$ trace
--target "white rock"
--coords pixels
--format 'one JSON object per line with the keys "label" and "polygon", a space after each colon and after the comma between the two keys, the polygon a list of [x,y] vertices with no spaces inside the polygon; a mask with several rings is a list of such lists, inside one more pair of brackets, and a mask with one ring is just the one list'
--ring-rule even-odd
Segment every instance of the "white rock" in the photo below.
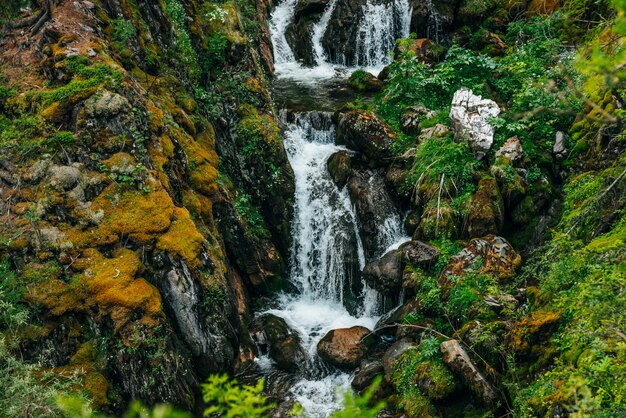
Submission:
{"label": "white rock", "polygon": [[566,153],[567,151],[565,147],[565,135],[562,131],[558,131],[556,134],[555,141],[553,148],[553,152],[555,156],[559,157],[563,157]]}
{"label": "white rock", "polygon": [[477,160],[482,159],[489,150],[493,143],[494,127],[487,122],[487,119],[497,117],[500,112],[498,105],[492,100],[484,99],[480,96],[474,95],[471,89],[465,88],[460,88],[454,95],[450,113],[450,117],[455,133],[457,139],[467,139],[474,155]]}

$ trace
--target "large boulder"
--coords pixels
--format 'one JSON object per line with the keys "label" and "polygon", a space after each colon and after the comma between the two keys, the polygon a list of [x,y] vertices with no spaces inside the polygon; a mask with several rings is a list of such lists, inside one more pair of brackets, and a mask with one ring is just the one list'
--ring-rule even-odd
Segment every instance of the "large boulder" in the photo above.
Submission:
{"label": "large boulder", "polygon": [[362,92],[377,92],[381,90],[383,86],[382,81],[372,74],[363,70],[357,70],[352,73],[349,78],[347,82],[348,86],[357,91]]}
{"label": "large boulder", "polygon": [[364,337],[370,334],[370,330],[361,326],[353,326],[355,327],[331,330],[320,340],[317,346],[318,355],[327,362],[341,368],[354,368],[365,358],[371,346],[372,340]]}
{"label": "large boulder", "polygon": [[300,338],[298,334],[290,328],[284,319],[272,314],[265,314],[257,319],[251,328],[253,336],[257,344],[262,350],[266,350],[271,358],[279,368],[292,372],[297,371],[306,360],[306,355],[301,345]]}
{"label": "large boulder", "polygon": [[490,235],[485,237],[477,239],[473,239],[463,250],[451,258],[439,277],[439,282],[441,286],[446,287],[450,285],[450,276],[463,276],[469,271],[475,269],[480,273],[492,275],[500,280],[504,280],[512,278],[521,263],[521,257],[507,240],[498,236]]}
{"label": "large boulder", "polygon": [[497,393],[493,387],[484,377],[472,362],[469,356],[456,339],[441,342],[440,349],[443,355],[443,360],[447,367],[455,374],[460,377],[475,395],[487,406],[493,406],[497,404],[498,398]]}
{"label": "large boulder", "polygon": [[396,140],[396,134],[388,124],[380,118],[374,114],[366,111],[355,110],[339,114],[336,138],[337,144],[346,146],[362,154],[364,158],[372,168],[389,164],[389,159],[392,155],[391,151],[391,147]]}
{"label": "large boulder", "polygon": [[371,286],[383,294],[390,296],[395,296],[399,294],[402,289],[403,281],[403,273],[406,265],[428,269],[436,262],[439,256],[439,251],[433,247],[420,241],[408,241],[395,250],[392,250],[379,259],[366,265],[363,271],[364,280]]}
{"label": "large boulder", "polygon": [[359,225],[359,232],[363,245],[366,263],[375,260],[383,254],[388,244],[384,243],[383,229],[386,221],[393,216],[397,216],[397,210],[387,189],[383,178],[379,172],[362,168],[354,168],[347,184],[350,198],[355,207]]}
{"label": "large boulder", "polygon": [[457,139],[467,139],[471,149],[476,159],[481,160],[491,148],[493,143],[494,127],[488,121],[489,118],[494,118],[498,116],[500,112],[498,105],[492,100],[484,99],[480,96],[473,94],[472,90],[465,88],[461,88],[455,92],[450,113],[450,117],[455,133]]}

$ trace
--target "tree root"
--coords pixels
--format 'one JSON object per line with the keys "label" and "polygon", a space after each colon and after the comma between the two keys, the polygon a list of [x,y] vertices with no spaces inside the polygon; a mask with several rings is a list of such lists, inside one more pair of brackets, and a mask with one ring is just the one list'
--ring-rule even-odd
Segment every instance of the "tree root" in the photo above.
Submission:
{"label": "tree root", "polygon": [[33,36],[39,32],[45,23],[51,20],[53,15],[53,9],[56,3],[56,0],[39,0],[39,12],[34,15],[15,22],[11,22],[7,24],[7,29],[18,29],[30,27],[30,35]]}

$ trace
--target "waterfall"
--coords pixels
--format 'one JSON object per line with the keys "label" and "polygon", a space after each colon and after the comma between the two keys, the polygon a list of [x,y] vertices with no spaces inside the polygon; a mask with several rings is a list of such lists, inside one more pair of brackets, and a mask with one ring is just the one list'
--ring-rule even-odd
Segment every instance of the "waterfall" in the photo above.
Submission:
{"label": "waterfall", "polygon": [[334,11],[337,0],[331,0],[325,9],[319,22],[314,25],[312,31],[312,43],[314,51],[314,58],[317,65],[320,66],[325,64],[327,60],[326,54],[322,45],[321,41],[326,31],[332,15]]}
{"label": "waterfall", "polygon": [[281,64],[295,62],[295,57],[286,39],[285,34],[287,27],[294,17],[295,8],[299,0],[282,0],[275,8],[270,17],[269,25],[271,40],[274,51],[274,64]]}
{"label": "waterfall", "polygon": [[426,9],[429,11],[427,20],[426,31],[426,38],[430,39],[438,43],[444,43],[443,24],[443,19],[440,12],[436,8],[431,0],[427,0],[426,5]]}
{"label": "waterfall", "polygon": [[395,39],[409,36],[410,26],[411,7],[408,0],[396,0],[391,4],[377,3],[373,0],[369,0],[366,4],[362,6],[362,19],[356,39],[356,62],[358,67],[373,68],[380,69],[391,62],[388,54],[395,48]]}
{"label": "waterfall", "polygon": [[345,303],[351,290],[356,288],[360,268],[359,237],[355,232],[356,218],[346,190],[339,190],[333,182],[326,168],[326,162],[331,155],[342,149],[334,144],[335,130],[330,114],[312,112],[303,114],[296,114],[286,130],[285,145],[295,176],[296,190],[294,208],[295,216],[292,227],[293,243],[291,258],[291,280],[298,284],[303,295],[313,300],[319,299]]}

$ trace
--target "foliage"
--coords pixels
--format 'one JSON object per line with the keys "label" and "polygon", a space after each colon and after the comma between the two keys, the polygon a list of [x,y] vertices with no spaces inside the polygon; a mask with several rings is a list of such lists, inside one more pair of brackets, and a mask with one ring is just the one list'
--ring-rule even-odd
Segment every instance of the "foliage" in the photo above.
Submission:
{"label": "foliage", "polygon": [[113,31],[113,39],[115,47],[120,51],[124,51],[129,40],[133,38],[137,35],[137,31],[132,22],[128,20],[124,19],[112,19]]}
{"label": "foliage", "polygon": [[331,418],[351,418],[355,417],[360,418],[372,418],[376,417],[379,411],[384,407],[384,403],[382,402],[373,403],[373,399],[378,388],[382,380],[382,376],[378,376],[372,383],[360,396],[356,396],[350,391],[346,391],[344,395],[343,407],[341,410],[334,412],[331,416]]}
{"label": "foliage", "polygon": [[256,386],[240,385],[233,381],[226,375],[214,375],[208,378],[208,382],[202,385],[203,399],[210,406],[204,411],[204,416],[209,417],[216,415],[231,418],[229,417],[254,418],[264,416],[266,412],[274,406],[273,404],[267,404],[267,400],[262,393],[263,391],[264,379],[259,380]]}
{"label": "foliage", "polygon": [[178,63],[177,67],[181,73],[186,75],[190,80],[195,80],[200,76],[200,72],[197,55],[192,43],[186,24],[186,13],[184,8],[178,0],[166,0],[166,5],[165,10],[172,21],[174,37],[173,42],[175,55],[171,58]]}

